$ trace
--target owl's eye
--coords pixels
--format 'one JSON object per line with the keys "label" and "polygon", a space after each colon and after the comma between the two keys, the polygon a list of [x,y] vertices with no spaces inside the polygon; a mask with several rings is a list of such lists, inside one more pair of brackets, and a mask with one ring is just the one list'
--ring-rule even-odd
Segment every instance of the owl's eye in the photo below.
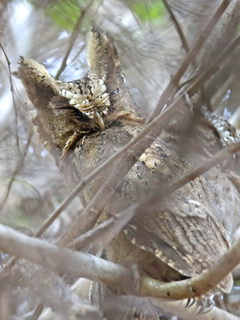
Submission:
{"label": "owl's eye", "polygon": [[68,90],[64,89],[61,91],[61,95],[67,99],[71,99],[74,98],[74,93]]}
{"label": "owl's eye", "polygon": [[110,96],[115,94],[119,93],[120,89],[119,91],[119,88],[118,88],[114,90],[109,94]]}
{"label": "owl's eye", "polygon": [[82,102],[83,105],[88,105],[89,104],[89,100],[88,99],[84,99]]}

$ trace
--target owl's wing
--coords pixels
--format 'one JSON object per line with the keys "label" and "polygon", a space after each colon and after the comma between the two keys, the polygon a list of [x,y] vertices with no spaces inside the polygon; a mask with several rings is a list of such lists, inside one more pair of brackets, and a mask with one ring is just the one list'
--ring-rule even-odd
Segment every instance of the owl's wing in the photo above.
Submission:
{"label": "owl's wing", "polygon": [[[217,217],[210,211],[209,197],[206,189],[207,185],[204,177],[200,177],[182,187],[166,198],[161,203],[161,208],[153,207],[144,214],[136,215],[124,231],[127,236],[134,245],[142,249],[152,253],[159,259],[183,275],[189,277],[199,274],[213,265],[227,250],[230,246],[227,233]],[[141,156],[140,161],[128,175],[128,187],[132,196],[139,197],[141,201],[145,194],[151,193],[150,187],[155,184],[155,189],[164,186],[164,178],[172,180],[183,173],[192,168],[191,164],[171,149],[162,141],[158,140]],[[232,286],[232,278],[230,275],[223,280],[219,286],[222,291],[229,292]],[[131,201],[136,200],[131,197]]]}
{"label": "owl's wing", "polygon": [[[183,275],[189,277],[199,274],[211,267],[225,253],[229,247],[228,237],[225,230],[215,217],[208,213],[204,216],[193,216],[185,217],[169,210],[165,210],[154,213],[148,214],[145,217],[141,216],[140,218],[136,216],[134,218],[124,231],[127,236],[135,246],[152,253],[159,259]],[[228,275],[218,286],[223,292],[229,292],[232,287],[232,276]]]}

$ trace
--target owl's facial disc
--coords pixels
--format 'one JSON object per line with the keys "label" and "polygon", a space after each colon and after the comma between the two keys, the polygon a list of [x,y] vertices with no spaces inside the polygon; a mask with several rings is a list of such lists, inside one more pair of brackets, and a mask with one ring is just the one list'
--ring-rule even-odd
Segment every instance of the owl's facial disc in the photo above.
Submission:
{"label": "owl's facial disc", "polygon": [[110,105],[109,93],[106,92],[107,88],[104,82],[105,80],[104,78],[98,79],[94,78],[89,80],[87,86],[84,80],[80,80],[75,83],[73,82],[64,82],[58,81],[58,94],[63,97],[68,99],[69,105],[72,106],[88,116],[89,118],[93,119],[97,126],[101,129],[105,128],[104,118],[108,113]]}

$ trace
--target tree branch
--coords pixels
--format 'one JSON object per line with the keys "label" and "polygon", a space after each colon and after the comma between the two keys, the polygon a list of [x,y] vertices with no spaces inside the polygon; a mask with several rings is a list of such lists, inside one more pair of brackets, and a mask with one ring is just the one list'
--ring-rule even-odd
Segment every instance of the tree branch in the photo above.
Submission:
{"label": "tree branch", "polygon": [[231,2],[231,0],[223,0],[223,1],[209,22],[204,29],[196,42],[182,63],[160,98],[158,103],[148,121],[148,123],[152,121],[162,110],[174,91],[178,86],[180,80],[187,69],[194,60],[197,54],[206,40],[207,40],[213,29],[218,22],[220,18],[227,8]]}
{"label": "tree branch", "polygon": [[[77,277],[84,277],[99,282],[123,292],[128,292],[132,285],[137,286],[132,282],[133,278],[130,271],[124,267],[86,253],[79,252],[75,252],[71,250],[57,247],[42,240],[29,237],[11,228],[0,225],[0,250],[34,262],[59,273],[65,273]],[[207,271],[190,279],[167,283],[160,282],[150,277],[144,276],[140,279],[140,284],[139,295],[161,298],[179,300],[181,299],[198,297],[214,289],[232,269],[240,263],[240,237],[222,258],[211,268]]]}
{"label": "tree branch", "polygon": [[14,93],[14,89],[12,76],[11,63],[5,50],[2,44],[0,42],[0,48],[1,48],[6,60],[8,68],[9,78],[10,86],[12,97],[13,104],[15,115],[15,129],[16,145],[19,152],[21,155],[20,151],[19,142],[18,123],[18,115],[16,103]]}
{"label": "tree branch", "polygon": [[131,274],[127,268],[94,256],[86,253],[78,252],[74,252],[68,249],[58,248],[57,246],[49,244],[46,241],[29,237],[11,228],[1,225],[0,226],[0,250],[7,253],[17,256],[19,258],[24,258],[38,264],[50,269],[58,273],[65,273],[77,277],[82,277],[90,279],[94,281],[100,282],[114,288],[118,288],[124,292],[126,288],[122,286],[125,278],[128,282],[131,278]]}
{"label": "tree branch", "polygon": [[179,23],[170,5],[169,5],[167,0],[162,0],[163,4],[165,7],[174,25],[180,39],[182,43],[184,49],[187,54],[190,50],[187,40]]}
{"label": "tree branch", "polygon": [[79,33],[80,27],[84,17],[91,6],[93,4],[94,0],[91,0],[84,9],[82,9],[77,21],[75,25],[72,33],[69,40],[69,45],[65,54],[65,55],[62,60],[61,65],[59,69],[56,74],[55,79],[58,79],[59,77],[66,67],[67,63],[67,60],[72,49]]}

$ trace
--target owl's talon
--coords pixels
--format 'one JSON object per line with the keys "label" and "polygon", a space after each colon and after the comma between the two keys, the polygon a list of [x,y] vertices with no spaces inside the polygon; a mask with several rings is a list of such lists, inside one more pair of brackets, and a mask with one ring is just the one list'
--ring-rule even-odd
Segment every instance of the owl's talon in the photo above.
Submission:
{"label": "owl's talon", "polygon": [[185,306],[185,308],[191,307],[196,301],[196,299],[194,298],[188,298],[187,302]]}
{"label": "owl's talon", "polygon": [[212,296],[210,297],[208,297],[204,299],[198,300],[197,303],[200,307],[196,315],[205,314],[211,311],[215,305],[215,303]]}

